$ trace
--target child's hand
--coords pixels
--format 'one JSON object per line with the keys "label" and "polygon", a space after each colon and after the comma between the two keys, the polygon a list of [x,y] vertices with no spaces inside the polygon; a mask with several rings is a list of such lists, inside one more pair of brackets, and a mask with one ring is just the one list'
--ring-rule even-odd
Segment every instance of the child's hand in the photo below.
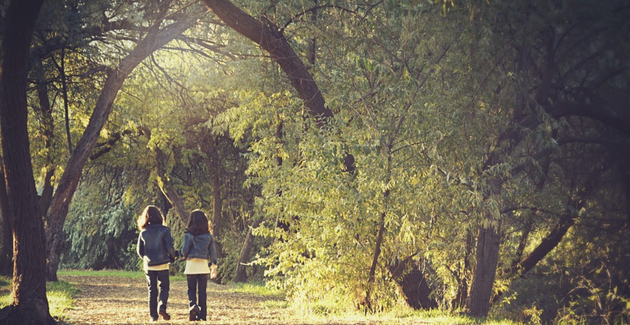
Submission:
{"label": "child's hand", "polygon": [[217,265],[215,264],[214,263],[211,267],[211,269],[210,278],[213,279],[217,278]]}

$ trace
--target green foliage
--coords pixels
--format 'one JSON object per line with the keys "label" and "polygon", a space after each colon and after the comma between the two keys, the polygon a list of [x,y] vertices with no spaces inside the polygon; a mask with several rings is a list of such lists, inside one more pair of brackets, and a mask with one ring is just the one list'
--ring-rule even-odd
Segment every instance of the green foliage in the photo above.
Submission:
{"label": "green foliage", "polygon": [[62,258],[62,266],[67,268],[92,269],[114,268],[118,269],[137,270],[138,260],[135,248],[131,251],[129,247],[137,241],[136,219],[142,208],[135,207],[124,200],[123,194],[126,186],[125,173],[120,169],[101,166],[93,168],[88,172],[94,177],[87,177],[74,199],[74,203],[69,211],[68,218],[64,231],[68,239]]}
{"label": "green foliage", "polygon": [[[358,1],[333,1],[320,8],[314,21],[308,2],[242,1],[243,9],[277,24],[302,59],[311,54],[310,41],[316,38],[315,62],[307,64],[335,117],[322,129],[304,111],[304,107],[277,66],[256,47],[227,28],[205,21],[142,64],[128,79],[99,142],[104,154],[89,164],[72,205],[65,231],[68,241],[63,258],[64,267],[137,269],[135,219],[146,204],[158,204],[167,215],[178,248],[184,226],[163,193],[170,182],[186,209],[214,210],[212,172],[219,173],[223,207],[221,222],[216,226],[225,255],[219,263],[223,283],[233,278],[245,235],[256,219],[261,221],[249,260],[257,258],[248,275],[260,278],[263,268],[270,288],[282,288],[297,311],[322,317],[360,311],[369,292],[377,311],[409,313],[399,285],[411,266],[394,275],[393,267],[405,260],[421,269],[447,323],[482,323],[445,312],[463,307],[457,300],[468,291],[474,269],[477,230],[493,227],[501,230],[499,259],[493,293],[502,296],[491,312],[523,322],[620,322],[628,319],[627,218],[627,159],[628,137],[605,118],[626,122],[627,112],[622,112],[628,85],[627,61],[627,15],[613,10],[612,3],[523,1],[501,3],[444,1],[383,1],[374,6]],[[40,184],[48,167],[63,171],[57,162],[67,158],[62,110],[55,109],[49,117],[40,110],[34,93],[29,99],[32,104],[32,150]],[[65,57],[68,74],[79,75],[94,61],[111,66],[129,49],[125,42],[81,43],[80,35],[72,34],[71,11],[66,22],[48,22],[74,37],[84,51],[68,51]],[[97,74],[81,83],[71,83],[71,133],[75,140],[85,127],[103,75]],[[515,265],[546,240],[566,214],[576,222],[557,248],[522,280]],[[98,0],[88,6],[105,6],[107,13],[140,24],[154,16],[154,3],[123,3],[110,7]],[[43,78],[54,78],[51,87],[59,88],[53,61],[42,61]],[[372,285],[369,281],[381,224],[384,229]],[[51,120],[55,126],[51,146],[40,139]],[[355,159],[356,173],[342,172],[348,153]],[[597,107],[596,111],[572,115],[571,108]],[[195,46],[204,40],[214,51]],[[545,80],[547,65],[554,72]],[[99,20],[83,18],[97,27]],[[134,37],[131,30],[117,36]],[[549,59],[548,43],[555,46]],[[61,108],[60,96],[53,105]]]}
{"label": "green foliage", "polygon": [[246,283],[236,283],[230,285],[230,291],[234,292],[249,293],[254,294],[258,296],[265,296],[269,297],[280,298],[284,297],[284,293],[278,288],[273,288],[266,284],[262,282],[254,282],[253,281]]}
{"label": "green foliage", "polygon": [[[352,309],[371,289],[382,309],[394,306],[400,299],[388,269],[390,263],[410,257],[431,266],[427,272],[441,307],[450,309],[463,281],[471,281],[471,238],[479,227],[501,227],[503,231],[499,270],[508,270],[514,262],[533,250],[555,226],[556,218],[567,210],[567,200],[579,193],[574,184],[584,182],[577,175],[588,171],[576,167],[588,165],[578,153],[559,148],[559,135],[575,136],[575,121],[553,117],[538,104],[529,89],[543,87],[534,67],[517,70],[518,49],[522,46],[539,46],[538,30],[546,28],[539,17],[520,16],[524,3],[470,6],[471,13],[454,5],[444,17],[435,6],[419,3],[412,5],[387,2],[381,7],[372,8],[369,15],[356,17],[349,13],[340,20],[341,11],[326,10],[317,17],[325,22],[320,25],[304,20],[291,21],[292,43],[305,54],[309,38],[316,35],[321,53],[313,69],[335,118],[332,132],[319,130],[312,121],[304,119],[300,108],[285,91],[274,86],[242,93],[239,105],[223,115],[230,124],[230,135],[239,143],[248,141],[250,184],[262,185],[262,197],[256,201],[266,219],[255,234],[273,239],[272,245],[262,253],[259,262],[269,267],[268,276],[281,282],[294,302],[332,301],[332,307]],[[365,288],[381,216],[384,215],[385,233],[374,288]],[[356,176],[341,173],[343,157],[352,153],[358,170]],[[499,274],[494,290],[497,294],[510,288],[513,278]],[[270,9],[277,23],[287,19],[286,13],[296,8],[276,6]],[[529,321],[534,321],[541,305],[528,304]],[[501,30],[503,19],[528,23]],[[569,167],[560,163],[560,157],[575,159],[576,165]],[[543,65],[545,57],[540,53],[533,59]],[[531,116],[537,123],[524,123],[524,116]],[[592,147],[580,152],[590,157]],[[524,237],[525,248],[517,248]],[[599,213],[589,205],[589,213]]]}
{"label": "green foliage", "polygon": [[[408,35],[401,30],[402,39],[392,39],[392,35],[374,35],[402,26],[393,19],[375,15],[370,17],[383,19],[371,23],[388,27],[361,31],[362,26],[355,26],[353,32],[363,34],[356,41],[348,37],[330,47],[330,51],[345,53],[344,45],[354,50],[339,56],[343,60],[323,60],[321,67],[331,63],[330,83],[321,88],[337,90],[330,95],[329,103],[337,115],[335,127],[341,136],[324,133],[298,115],[284,112],[298,111],[293,104],[282,104],[286,94],[261,95],[247,104],[247,112],[259,112],[271,103],[281,103],[280,110],[266,113],[264,128],[259,126],[260,117],[249,127],[237,127],[237,130],[249,130],[260,139],[250,145],[252,152],[249,173],[254,176],[252,182],[263,185],[264,199],[259,201],[269,218],[256,233],[277,239],[266,253],[271,257],[260,261],[270,267],[269,276],[283,276],[291,298],[298,302],[339,298],[332,305],[350,308],[365,295],[367,289],[362,285],[367,279],[380,215],[385,214],[387,229],[383,251],[386,258],[379,263],[376,295],[381,306],[393,305],[398,298],[395,284],[388,280],[387,261],[417,255],[422,258],[429,248],[423,240],[430,231],[431,218],[426,213],[432,208],[408,202],[426,202],[423,196],[440,194],[431,191],[443,189],[443,182],[435,180],[435,188],[429,185],[435,175],[426,161],[413,159],[414,155],[434,149],[441,132],[433,132],[423,118],[427,106],[421,98],[432,91],[418,86],[420,81],[412,77],[414,71],[406,70],[399,60],[408,60],[408,67],[415,68],[433,60],[422,56],[424,49],[437,51],[448,42],[421,41],[425,48],[415,45],[422,35]],[[340,173],[345,153],[353,154],[359,172],[355,177]],[[403,26],[425,23],[410,14]],[[273,130],[281,121],[284,133],[280,140]],[[417,192],[419,184],[428,184],[425,191]],[[277,228],[279,224],[288,225],[288,231]],[[282,158],[282,166],[277,166],[277,158]],[[382,44],[387,39],[392,43]]]}
{"label": "green foliage", "polygon": [[[114,270],[110,269],[104,270],[88,270],[84,269],[80,270],[64,269],[60,270],[58,274],[64,276],[64,275],[71,276],[98,276],[117,277],[139,279],[146,279],[145,273],[140,270],[124,271],[126,270]],[[186,277],[180,273],[175,275],[171,275],[170,278],[173,281],[185,281]]]}

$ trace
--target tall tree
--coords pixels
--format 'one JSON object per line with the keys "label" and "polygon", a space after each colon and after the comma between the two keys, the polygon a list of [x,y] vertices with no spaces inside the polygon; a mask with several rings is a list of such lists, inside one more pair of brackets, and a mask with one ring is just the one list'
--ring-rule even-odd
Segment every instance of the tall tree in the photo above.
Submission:
{"label": "tall tree", "polygon": [[[63,234],[63,227],[73,195],[76,190],[82,171],[96,144],[101,130],[105,124],[113,108],[113,104],[118,92],[126,79],[137,65],[152,53],[190,28],[196,21],[197,17],[193,14],[189,15],[168,13],[172,2],[163,2],[156,9],[156,19],[152,22],[143,38],[139,40],[133,50],[123,59],[117,67],[109,72],[91,116],[90,121],[66,165],[64,173],[60,179],[46,216],[47,225],[46,236],[48,243],[48,255],[47,278],[52,281],[56,281],[59,264],[64,241]],[[166,21],[174,21],[169,25],[163,26]]]}
{"label": "tall tree", "polygon": [[38,210],[37,197],[29,149],[29,141],[27,127],[27,103],[26,98],[29,51],[34,27],[44,1],[35,0],[31,1],[11,1],[7,10],[5,29],[2,41],[2,75],[0,79],[0,116],[2,135],[2,146],[10,213],[14,220],[13,236],[14,246],[14,259],[12,303],[6,308],[10,313],[3,313],[4,321],[13,324],[55,324],[49,313],[48,301],[46,295],[45,266],[45,247],[44,224]]}

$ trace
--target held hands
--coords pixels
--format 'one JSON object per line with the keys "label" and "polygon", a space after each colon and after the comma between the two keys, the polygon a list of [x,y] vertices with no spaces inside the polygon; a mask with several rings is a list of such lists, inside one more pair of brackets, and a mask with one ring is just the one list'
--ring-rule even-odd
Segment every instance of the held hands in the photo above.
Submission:
{"label": "held hands", "polygon": [[218,265],[214,264],[210,267],[211,274],[210,272],[210,278],[213,279],[217,278],[217,266]]}

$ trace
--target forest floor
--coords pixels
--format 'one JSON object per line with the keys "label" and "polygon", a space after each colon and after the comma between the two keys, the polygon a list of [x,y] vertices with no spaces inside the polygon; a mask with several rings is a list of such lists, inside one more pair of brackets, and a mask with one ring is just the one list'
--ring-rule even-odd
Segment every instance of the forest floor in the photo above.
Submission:
{"label": "forest floor", "polygon": [[[146,324],[149,319],[146,283],[144,279],[106,276],[80,276],[64,275],[59,278],[76,286],[79,290],[73,308],[64,312],[62,319],[64,324]],[[283,308],[266,308],[264,302],[272,300],[281,300],[281,298],[266,297],[245,293],[231,292],[224,286],[209,282],[208,287],[208,310],[210,317],[206,323],[211,324],[288,324]],[[171,279],[168,312],[171,316],[171,320],[167,322],[160,319],[158,323],[175,324],[191,324],[188,320],[188,304],[186,292],[186,281],[182,280]]]}
{"label": "forest floor", "polygon": [[[172,316],[170,321],[161,320],[156,324],[284,324],[288,325],[299,324],[389,324],[393,321],[361,319],[309,319],[304,319],[296,315],[287,307],[283,297],[262,295],[246,292],[236,292],[228,286],[220,285],[210,282],[208,286],[208,309],[209,317],[206,322],[189,322],[187,311],[186,280],[171,277],[168,313]],[[146,282],[141,278],[135,278],[91,275],[63,275],[59,278],[76,286],[79,290],[72,308],[63,312],[60,323],[65,325],[94,324],[146,324],[149,320]],[[408,319],[394,321],[397,324],[435,323]]]}

